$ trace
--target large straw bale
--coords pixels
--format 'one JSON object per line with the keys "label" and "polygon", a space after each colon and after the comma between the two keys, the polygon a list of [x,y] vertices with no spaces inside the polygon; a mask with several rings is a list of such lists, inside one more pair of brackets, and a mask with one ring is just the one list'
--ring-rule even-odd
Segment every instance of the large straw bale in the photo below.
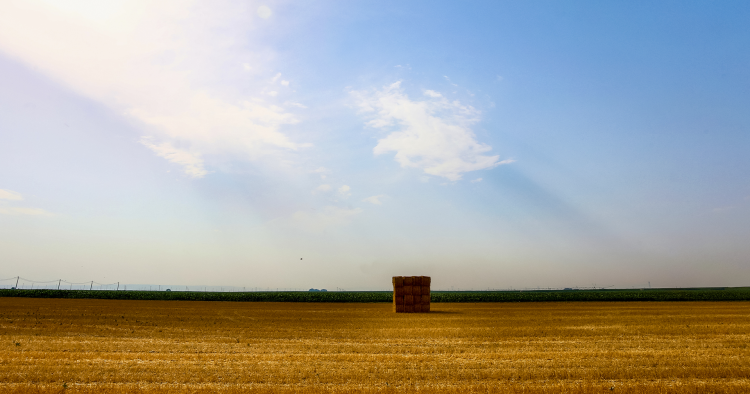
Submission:
{"label": "large straw bale", "polygon": [[431,277],[419,276],[404,277],[398,276],[392,278],[392,283],[394,288],[393,299],[393,310],[397,313],[426,313],[430,311],[430,306],[431,298],[430,289]]}
{"label": "large straw bale", "polygon": [[413,286],[410,285],[406,286],[407,285],[403,286],[403,291],[404,295],[413,295]]}

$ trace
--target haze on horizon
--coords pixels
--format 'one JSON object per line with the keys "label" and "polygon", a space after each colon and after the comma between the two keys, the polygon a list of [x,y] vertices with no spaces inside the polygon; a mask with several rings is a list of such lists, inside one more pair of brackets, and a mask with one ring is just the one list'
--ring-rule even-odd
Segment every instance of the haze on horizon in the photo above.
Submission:
{"label": "haze on horizon", "polygon": [[294,288],[385,289],[394,275],[430,275],[435,288],[499,288],[596,286],[741,286],[750,284],[750,24],[750,2],[720,2],[474,2],[418,1],[406,2],[176,1],[11,0],[0,2],[0,278],[46,280]]}

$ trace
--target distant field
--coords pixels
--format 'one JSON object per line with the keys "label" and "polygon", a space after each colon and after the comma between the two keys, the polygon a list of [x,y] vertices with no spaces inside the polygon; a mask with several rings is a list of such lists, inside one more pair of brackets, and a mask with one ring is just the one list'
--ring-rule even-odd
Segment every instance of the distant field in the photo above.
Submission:
{"label": "distant field", "polygon": [[119,392],[156,393],[187,392],[257,393],[328,392],[353,393],[399,392],[630,393],[745,393],[750,392],[750,302],[486,303],[436,303],[429,314],[394,314],[387,303],[244,303],[12,298],[0,298],[0,393],[46,393]]}
{"label": "distant field", "polygon": [[[454,292],[432,291],[432,302],[443,303],[512,302],[599,301],[750,301],[750,288],[709,288],[663,289],[608,290],[498,291]],[[0,297],[61,298],[86,298],[91,299],[212,301],[258,302],[353,302],[357,303],[392,302],[392,291],[368,292],[211,292],[165,291],[59,290],[19,290],[1,289]]]}

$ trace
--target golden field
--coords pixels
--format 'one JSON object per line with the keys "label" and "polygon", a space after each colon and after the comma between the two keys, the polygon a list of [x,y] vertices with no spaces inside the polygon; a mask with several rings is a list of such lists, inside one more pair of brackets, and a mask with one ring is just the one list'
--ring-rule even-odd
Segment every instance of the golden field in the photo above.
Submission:
{"label": "golden field", "polygon": [[390,304],[238,303],[212,302],[88,300],[0,298],[0,393],[37,393],[132,392],[155,393],[187,392],[257,393],[328,392],[353,393],[425,392],[598,393],[608,392],[653,393],[739,393],[750,392],[750,302],[433,304],[431,314],[395,314]]}

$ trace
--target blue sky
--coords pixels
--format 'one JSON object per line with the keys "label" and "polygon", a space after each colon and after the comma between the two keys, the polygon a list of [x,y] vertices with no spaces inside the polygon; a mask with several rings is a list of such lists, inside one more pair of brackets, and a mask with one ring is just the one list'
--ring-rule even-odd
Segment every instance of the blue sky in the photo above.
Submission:
{"label": "blue sky", "polygon": [[596,286],[747,286],[750,230],[750,26],[750,5],[744,2],[356,2],[148,1],[4,1],[0,10],[0,276],[52,280],[308,288],[386,289],[393,275],[431,275],[436,288],[499,288]]}

